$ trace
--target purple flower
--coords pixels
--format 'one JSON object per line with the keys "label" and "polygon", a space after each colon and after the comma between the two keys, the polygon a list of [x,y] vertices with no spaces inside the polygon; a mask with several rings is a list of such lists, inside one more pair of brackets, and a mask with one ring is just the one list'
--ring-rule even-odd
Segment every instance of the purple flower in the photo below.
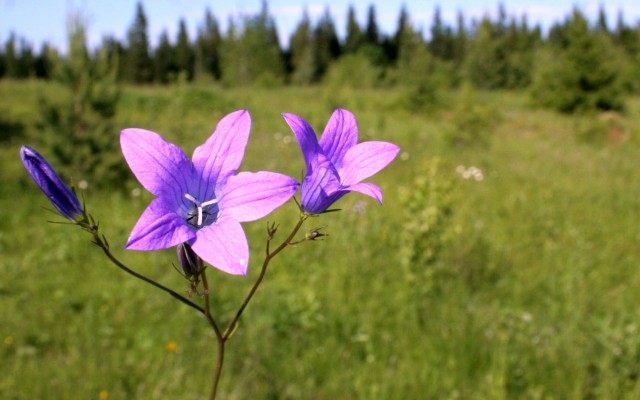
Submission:
{"label": "purple flower", "polygon": [[74,192],[66,185],[52,167],[41,154],[34,149],[27,146],[21,146],[20,155],[25,168],[37,185],[48,198],[53,205],[65,218],[76,222],[85,215],[83,208]]}
{"label": "purple flower", "polygon": [[249,254],[247,240],[240,222],[252,221],[264,217],[292,197],[300,185],[294,179],[281,174],[263,171],[254,173],[244,172],[234,175],[242,160],[248,140],[251,122],[248,111],[240,110],[227,115],[220,121],[211,137],[202,145],[195,149],[191,162],[180,148],[153,132],[140,129],[124,129],[121,134],[121,145],[124,156],[131,169],[141,184],[156,197],[142,214],[132,231],[125,249],[142,250],[159,250],[188,242],[195,253],[211,265],[227,273],[245,275],[248,266]]}
{"label": "purple flower", "polygon": [[301,202],[303,208],[307,213],[316,214],[324,212],[335,202],[350,191],[356,191],[372,197],[382,203],[382,190],[374,183],[360,183],[384,168],[396,157],[401,148],[391,143],[374,141],[357,144],[358,130],[354,115],[347,110],[337,109],[332,115],[319,142],[311,126],[302,118],[293,114],[282,114],[286,121],[294,133],[300,145],[307,168],[307,172],[302,185]]}

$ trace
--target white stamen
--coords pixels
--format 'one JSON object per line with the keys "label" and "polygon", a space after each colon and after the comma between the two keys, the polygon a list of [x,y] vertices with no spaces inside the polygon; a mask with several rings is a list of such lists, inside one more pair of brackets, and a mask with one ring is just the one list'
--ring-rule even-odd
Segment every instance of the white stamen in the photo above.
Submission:
{"label": "white stamen", "polygon": [[197,222],[197,226],[201,226],[203,221],[203,207],[214,204],[215,204],[219,201],[216,199],[214,199],[201,203],[195,198],[191,195],[187,193],[184,197],[193,202],[196,206],[198,213]]}
{"label": "white stamen", "polygon": [[197,205],[199,204],[198,200],[197,200],[192,196],[190,194],[186,194],[183,196]]}
{"label": "white stamen", "polygon": [[212,204],[216,204],[218,201],[218,199],[213,199],[208,201],[207,201],[201,204],[202,207],[207,206]]}

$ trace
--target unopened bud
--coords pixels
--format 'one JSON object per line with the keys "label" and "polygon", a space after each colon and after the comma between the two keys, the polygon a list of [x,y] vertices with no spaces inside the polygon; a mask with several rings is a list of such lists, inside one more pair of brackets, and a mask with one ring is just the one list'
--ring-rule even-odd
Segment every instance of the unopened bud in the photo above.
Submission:
{"label": "unopened bud", "polygon": [[329,236],[326,234],[324,234],[320,232],[320,229],[322,229],[322,228],[318,228],[305,233],[305,240],[314,240],[324,236]]}
{"label": "unopened bud", "polygon": [[180,264],[185,275],[185,277],[189,279],[195,276],[199,273],[198,257],[189,245],[188,243],[183,243],[177,246],[177,257]]}
{"label": "unopened bud", "polygon": [[45,158],[34,149],[27,146],[21,146],[20,155],[25,168],[34,181],[61,215],[70,220],[77,222],[81,220],[85,214],[82,206],[75,193],[65,184]]}
{"label": "unopened bud", "polygon": [[268,224],[267,227],[267,233],[270,241],[271,240],[274,238],[274,237],[279,225],[276,225],[275,222],[271,224]]}

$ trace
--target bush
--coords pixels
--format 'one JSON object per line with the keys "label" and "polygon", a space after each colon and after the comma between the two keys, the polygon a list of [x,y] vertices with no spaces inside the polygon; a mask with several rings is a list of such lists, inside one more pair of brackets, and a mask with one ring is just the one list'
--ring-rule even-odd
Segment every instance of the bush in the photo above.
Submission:
{"label": "bush", "polygon": [[114,127],[113,122],[120,93],[119,88],[116,83],[116,70],[117,60],[110,62],[104,52],[98,54],[95,60],[90,57],[86,45],[85,24],[77,17],[69,22],[69,54],[67,58],[59,60],[55,66],[54,77],[61,85],[62,90],[55,99],[40,98],[40,108],[39,135],[36,139],[44,144],[55,158],[54,162],[63,174],[77,182],[91,180],[92,185],[105,187],[110,186],[121,187],[120,182],[128,175],[126,166],[120,155],[118,131]]}
{"label": "bush", "polygon": [[622,81],[618,63],[622,56],[619,49],[615,49],[609,37],[603,33],[590,31],[586,19],[579,11],[575,11],[571,20],[565,24],[562,43],[540,53],[538,59],[539,68],[535,75],[532,93],[534,101],[542,106],[549,107],[564,113],[622,110],[624,105]]}

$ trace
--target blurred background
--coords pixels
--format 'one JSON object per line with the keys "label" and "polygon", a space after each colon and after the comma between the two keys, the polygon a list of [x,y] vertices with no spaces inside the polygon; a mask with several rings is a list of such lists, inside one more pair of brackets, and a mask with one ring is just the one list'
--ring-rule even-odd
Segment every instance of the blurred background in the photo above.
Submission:
{"label": "blurred background", "polygon": [[[287,249],[272,262],[266,278],[228,345],[219,395],[221,399],[640,399],[640,223],[640,6],[631,2],[507,1],[407,2],[193,1],[34,1],[0,0],[0,399],[200,399],[209,392],[216,347],[205,320],[167,295],[130,278],[108,263],[84,232],[60,222],[19,161],[19,147],[25,143],[39,150],[79,192],[119,258],[131,267],[185,294],[189,284],[174,270],[175,250],[146,253],[121,251],[136,220],[152,198],[131,175],[119,149],[119,131],[132,126],[156,131],[189,153],[208,138],[221,116],[244,107],[252,113],[252,132],[242,170],[273,170],[301,179],[305,167],[296,140],[279,113],[292,112],[308,120],[319,135],[335,107],[350,109],[358,120],[360,141],[383,140],[399,144],[403,150],[389,167],[370,179],[384,189],[384,205],[354,192],[335,205],[343,210],[313,219],[307,228],[322,227],[329,237]],[[247,278],[210,271],[214,313],[222,323],[230,320],[258,274],[266,238],[266,220],[244,224],[253,254]],[[297,219],[297,207],[291,202],[266,218],[287,230]]]}

